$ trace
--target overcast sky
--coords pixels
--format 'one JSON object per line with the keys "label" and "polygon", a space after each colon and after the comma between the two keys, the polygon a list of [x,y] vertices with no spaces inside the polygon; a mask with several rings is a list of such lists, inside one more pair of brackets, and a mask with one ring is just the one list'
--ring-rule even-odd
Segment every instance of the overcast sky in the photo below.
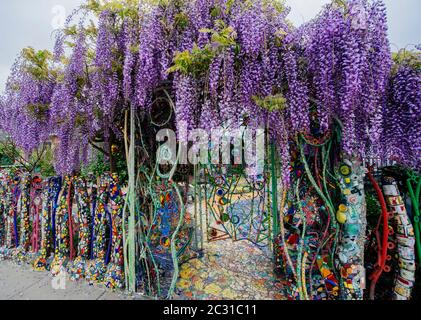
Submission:
{"label": "overcast sky", "polygon": [[[0,0],[0,91],[3,91],[5,82],[9,73],[10,68],[21,49],[28,46],[38,49],[51,49],[54,41],[53,32],[54,28],[61,23],[65,16],[80,4],[83,0]],[[394,50],[408,45],[421,43],[421,21],[420,17],[421,9],[421,0],[385,0],[388,9],[390,38]],[[299,25],[315,16],[323,5],[331,0],[286,0],[292,10],[289,19],[293,21],[295,25]]]}

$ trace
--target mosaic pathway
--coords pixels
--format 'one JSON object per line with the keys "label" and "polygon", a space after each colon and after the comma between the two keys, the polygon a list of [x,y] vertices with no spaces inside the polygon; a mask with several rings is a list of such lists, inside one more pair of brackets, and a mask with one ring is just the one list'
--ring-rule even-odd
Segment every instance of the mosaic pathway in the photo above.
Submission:
{"label": "mosaic pathway", "polygon": [[239,300],[243,299],[258,300],[263,300],[284,299],[279,293],[279,285],[275,280],[273,272],[273,263],[269,257],[264,252],[248,241],[240,241],[234,242],[229,239],[204,244],[204,251],[205,255],[199,259],[195,259],[181,266],[180,277],[177,286],[178,299],[220,300],[224,299],[231,300]]}

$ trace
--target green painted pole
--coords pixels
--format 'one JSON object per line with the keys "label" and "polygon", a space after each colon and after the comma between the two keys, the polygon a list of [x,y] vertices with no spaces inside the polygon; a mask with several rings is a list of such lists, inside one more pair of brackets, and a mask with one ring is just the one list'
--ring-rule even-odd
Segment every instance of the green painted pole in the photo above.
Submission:
{"label": "green painted pole", "polygon": [[278,206],[277,197],[278,199],[277,189],[278,185],[276,171],[276,148],[274,143],[271,143],[271,153],[270,157],[271,161],[271,184],[272,190],[271,194],[272,198],[272,212],[273,226],[273,230],[272,239],[275,239],[276,235],[278,235],[279,231],[278,214]]}
{"label": "green painted pole", "polygon": [[130,136],[129,159],[129,187],[128,193],[129,207],[128,230],[128,288],[129,292],[136,292],[136,287],[135,264],[136,264],[135,257],[135,216],[136,212],[135,205],[135,141],[135,129],[134,112],[134,108],[131,108],[130,115]]}
{"label": "green painted pole", "polygon": [[410,196],[412,204],[412,207],[414,219],[414,227],[416,242],[416,247],[418,264],[421,264],[421,220],[419,206],[419,199],[421,187],[421,177],[419,177],[417,182],[417,188],[415,193],[411,183],[411,179],[407,179],[406,182],[407,186]]}

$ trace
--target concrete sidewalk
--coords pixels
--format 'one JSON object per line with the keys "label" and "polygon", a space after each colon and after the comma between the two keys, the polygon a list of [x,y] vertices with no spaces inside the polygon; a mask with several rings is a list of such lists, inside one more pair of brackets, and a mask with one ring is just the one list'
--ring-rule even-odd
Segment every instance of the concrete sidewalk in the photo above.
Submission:
{"label": "concrete sidewalk", "polygon": [[33,270],[27,265],[18,265],[8,261],[0,261],[0,300],[91,300],[128,300],[135,299],[121,292],[114,292],[99,286],[89,286],[84,280],[77,283],[69,280],[65,281],[65,289],[61,289],[57,290],[53,289],[52,278],[49,272],[37,272]]}

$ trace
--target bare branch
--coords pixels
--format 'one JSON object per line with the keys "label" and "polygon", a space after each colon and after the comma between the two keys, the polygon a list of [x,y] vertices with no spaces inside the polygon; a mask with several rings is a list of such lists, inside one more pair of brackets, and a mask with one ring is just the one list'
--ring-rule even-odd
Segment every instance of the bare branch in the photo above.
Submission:
{"label": "bare branch", "polygon": [[102,148],[95,144],[92,139],[89,139],[89,142],[92,147],[97,150],[101,152],[107,156],[109,156],[109,153]]}

